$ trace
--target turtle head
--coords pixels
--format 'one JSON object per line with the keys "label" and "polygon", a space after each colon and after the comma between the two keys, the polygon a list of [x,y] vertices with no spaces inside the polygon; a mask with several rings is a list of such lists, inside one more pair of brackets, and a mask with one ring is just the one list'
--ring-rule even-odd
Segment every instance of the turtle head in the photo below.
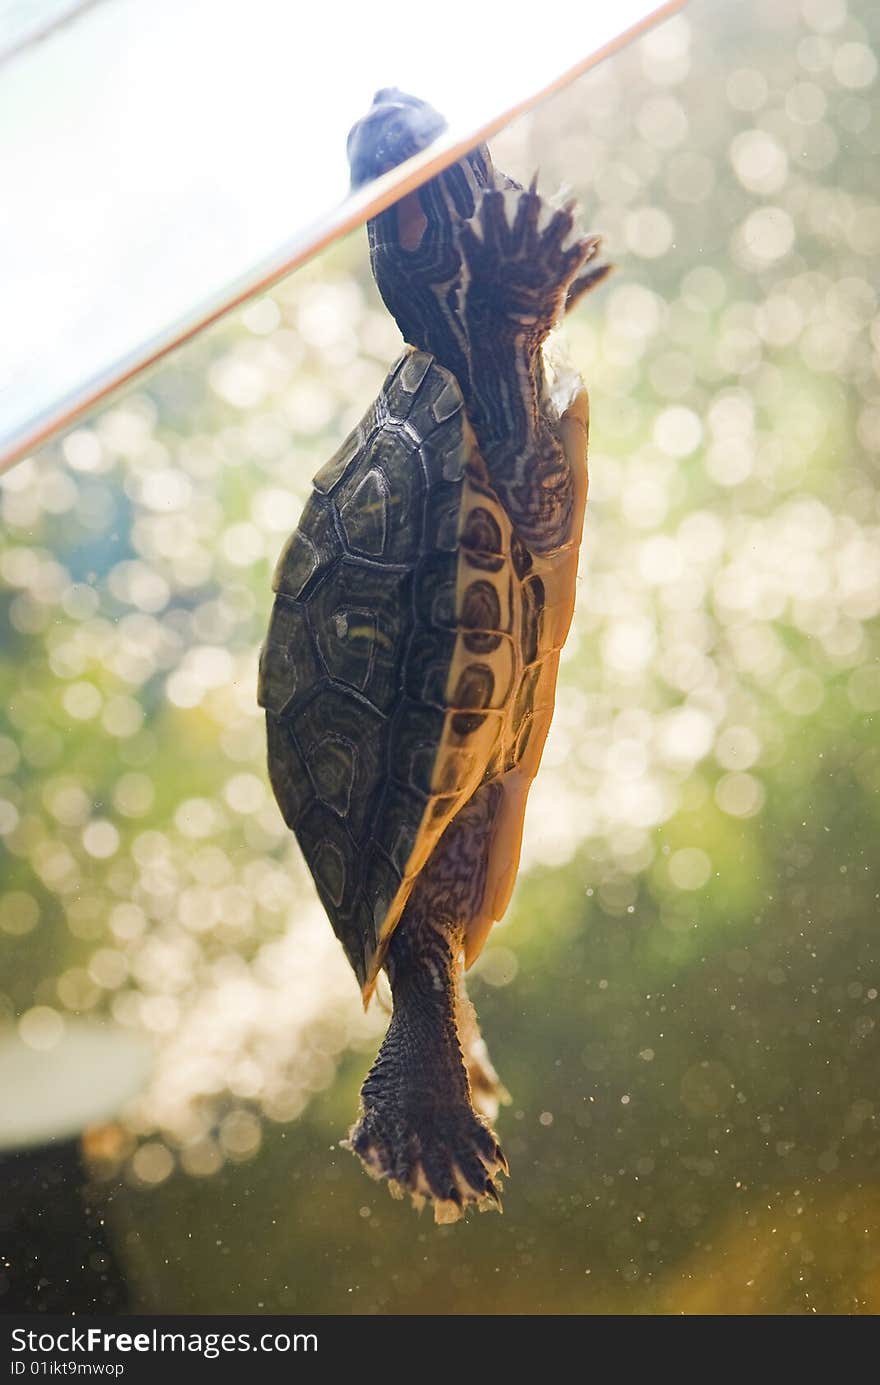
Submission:
{"label": "turtle head", "polygon": [[[481,190],[498,184],[487,146],[482,143],[369,220],[367,225],[373,273],[382,298],[398,324],[405,341],[431,353],[463,382],[468,368],[462,352],[455,312],[456,288],[463,264],[458,241],[459,227],[473,216]],[[393,87],[377,91],[371,110],[353,127],[347,143],[353,189],[360,186],[427,148],[448,125],[432,106]]]}
{"label": "turtle head", "polygon": [[356,189],[400,164],[429,146],[447,128],[445,120],[430,104],[390,86],[376,92],[371,109],[352,128],[348,137],[347,149],[351,173],[351,188]]}

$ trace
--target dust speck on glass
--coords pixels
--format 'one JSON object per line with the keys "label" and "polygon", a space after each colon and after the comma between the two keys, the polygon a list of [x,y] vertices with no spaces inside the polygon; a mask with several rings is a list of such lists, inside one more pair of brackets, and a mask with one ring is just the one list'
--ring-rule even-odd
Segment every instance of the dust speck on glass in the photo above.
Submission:
{"label": "dust speck on glass", "polygon": [[490,1274],[493,1312],[862,1313],[878,1312],[877,1035],[880,947],[876,941],[880,570],[878,550],[880,154],[875,13],[868,0],[730,6],[695,0],[687,11],[504,132],[492,145],[499,167],[576,195],[620,271],[566,327],[565,347],[592,393],[591,486],[574,626],[562,664],[557,712],[527,816],[523,879],[474,974],[474,996],[517,1103],[501,1117],[512,1170],[505,1216],[462,1228],[421,1228],[336,1149],[386,1017],[362,1013],[356,987],[267,788],[255,678],[271,570],[317,470],[361,417],[401,343],[370,282],[363,236],[356,235],[190,346],[128,394],[3,479],[3,724],[0,730],[0,1022],[27,1044],[59,1042],[75,1017],[104,1016],[156,1043],[154,1080],[116,1128],[85,1149],[95,1193],[123,1178],[106,1215],[137,1306],[175,1311],[461,1313]]}

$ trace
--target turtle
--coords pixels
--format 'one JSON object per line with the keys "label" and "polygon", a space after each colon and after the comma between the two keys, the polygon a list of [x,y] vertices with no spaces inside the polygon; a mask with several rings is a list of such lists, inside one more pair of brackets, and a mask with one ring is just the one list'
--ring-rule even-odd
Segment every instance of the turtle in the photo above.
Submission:
{"label": "turtle", "polygon": [[[596,260],[601,238],[576,230],[573,203],[557,208],[495,168],[484,143],[367,222],[371,267],[380,293],[406,344],[365,416],[314,479],[312,492],[274,570],[274,607],[261,655],[258,698],[266,714],[269,777],[284,820],[296,836],[322,901],[367,1003],[384,968],[394,1004],[385,1040],[361,1090],[360,1111],[346,1143],[394,1195],[432,1204],[437,1222],[457,1220],[468,1208],[500,1208],[500,1179],[509,1169],[492,1124],[505,1093],[490,1060],[463,978],[509,901],[518,867],[525,808],[552,716],[559,658],[572,616],[587,487],[588,398],[582,380],[567,373],[552,378],[542,347],[552,328],[609,270]],[[348,137],[352,184],[357,187],[426,147],[445,126],[429,104],[394,88],[382,88]]]}

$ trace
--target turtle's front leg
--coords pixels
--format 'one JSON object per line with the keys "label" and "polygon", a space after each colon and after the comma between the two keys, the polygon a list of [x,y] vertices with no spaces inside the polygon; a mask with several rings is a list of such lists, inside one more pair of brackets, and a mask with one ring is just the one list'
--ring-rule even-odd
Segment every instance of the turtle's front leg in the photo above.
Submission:
{"label": "turtle's front leg", "polygon": [[[540,345],[561,317],[570,287],[583,266],[595,258],[601,245],[601,237],[576,232],[572,204],[556,209],[537,193],[534,181],[530,189],[499,188],[483,191],[473,217],[459,230],[459,243],[469,279],[465,294],[465,316],[469,326],[492,324],[504,337],[524,337],[533,345]],[[478,351],[482,343],[471,334],[471,346]]]}
{"label": "turtle's front leg", "polygon": [[483,193],[475,214],[458,232],[464,267],[460,306],[469,345],[471,388],[469,411],[493,484],[523,540],[537,553],[552,553],[571,539],[574,485],[546,388],[541,347],[566,309],[567,300],[597,280],[598,270],[581,272],[598,252],[600,238],[576,233],[571,208],[553,209],[532,188],[525,190],[494,190]]}

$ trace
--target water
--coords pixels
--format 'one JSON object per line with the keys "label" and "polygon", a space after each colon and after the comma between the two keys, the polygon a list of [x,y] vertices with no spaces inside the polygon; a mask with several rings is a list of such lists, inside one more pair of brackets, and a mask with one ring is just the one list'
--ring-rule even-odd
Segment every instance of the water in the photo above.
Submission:
{"label": "water", "polygon": [[182,352],[136,390],[9,476],[3,487],[5,605],[0,815],[8,850],[0,902],[4,1023],[23,1024],[34,1007],[101,1015],[153,1037],[158,1053],[154,1086],[90,1155],[138,1306],[169,1311],[463,1313],[874,1313],[880,1308],[877,1076],[877,651],[878,251],[880,247],[876,19],[867,2],[727,6],[700,0],[681,18],[585,78],[495,142],[498,165],[551,189],[566,181],[619,266],[618,276],[575,315],[565,347],[592,390],[591,492],[575,627],[563,668],[557,716],[527,823],[523,880],[472,984],[492,1056],[514,1098],[498,1125],[512,1168],[503,1215],[439,1230],[370,1182],[339,1148],[385,1019],[367,1016],[266,787],[254,678],[274,561],[318,468],[365,409],[399,344],[369,280],[363,239],[357,235]]}

